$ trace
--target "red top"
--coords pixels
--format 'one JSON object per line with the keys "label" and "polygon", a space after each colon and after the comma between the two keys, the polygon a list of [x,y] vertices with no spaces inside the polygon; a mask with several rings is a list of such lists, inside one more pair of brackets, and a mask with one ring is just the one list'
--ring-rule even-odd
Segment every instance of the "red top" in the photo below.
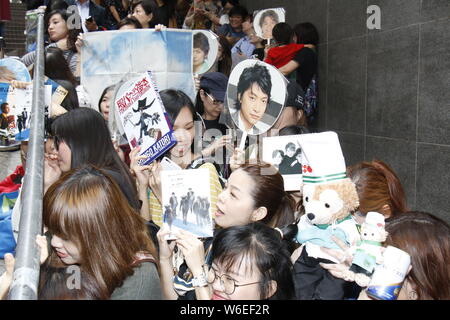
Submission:
{"label": "red top", "polygon": [[10,5],[9,0],[0,0],[0,21],[7,21],[11,20],[11,16]]}
{"label": "red top", "polygon": [[295,54],[305,46],[302,44],[297,44],[294,43],[290,44],[277,47],[272,48],[268,50],[267,56],[264,62],[273,65],[277,68],[280,68],[285,65],[294,58]]}
{"label": "red top", "polygon": [[8,193],[13,192],[19,189],[21,185],[21,180],[24,176],[25,174],[24,169],[22,165],[19,165],[13,173],[0,182],[0,193]]}

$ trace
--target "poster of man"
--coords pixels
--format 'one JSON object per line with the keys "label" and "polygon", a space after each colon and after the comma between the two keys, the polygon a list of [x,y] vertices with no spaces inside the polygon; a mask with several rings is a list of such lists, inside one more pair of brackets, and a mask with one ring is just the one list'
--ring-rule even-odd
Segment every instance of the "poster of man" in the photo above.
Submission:
{"label": "poster of man", "polygon": [[289,136],[265,137],[263,139],[263,161],[273,164],[279,171],[283,178],[286,191],[297,191],[300,189],[302,181],[302,151],[298,141],[300,135],[293,135]]}
{"label": "poster of man", "polygon": [[211,207],[210,184],[209,169],[193,169],[191,170],[165,170],[161,172],[162,202],[164,210],[163,223],[172,231],[168,239],[173,239],[177,230],[181,229],[186,230],[199,237],[211,237],[213,234],[212,205]]}
{"label": "poster of man", "polygon": [[277,24],[281,22],[285,22],[285,12],[284,8],[272,8],[268,9],[261,10],[256,12],[254,18],[254,28],[257,36],[263,39],[272,39],[273,37],[272,33],[273,27]]}
{"label": "poster of man", "polygon": [[219,49],[218,36],[213,33],[214,32],[203,30],[194,30],[193,33],[193,74],[201,74],[205,73],[211,69],[215,62],[218,54]]}
{"label": "poster of man", "polygon": [[286,100],[286,81],[277,69],[263,62],[255,60],[246,60],[237,65],[230,76],[227,92],[227,106],[232,120],[235,126],[245,133],[252,135],[259,135],[264,133],[270,129],[276,121],[281,112]]}

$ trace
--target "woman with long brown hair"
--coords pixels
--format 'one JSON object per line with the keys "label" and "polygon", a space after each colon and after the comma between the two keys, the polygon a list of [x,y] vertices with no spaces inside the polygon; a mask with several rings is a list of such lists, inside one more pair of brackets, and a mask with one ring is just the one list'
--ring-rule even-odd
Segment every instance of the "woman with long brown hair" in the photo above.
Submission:
{"label": "woman with long brown hair", "polygon": [[396,247],[408,253],[411,257],[411,269],[407,275],[400,292],[398,299],[405,300],[450,300],[450,271],[449,267],[450,255],[450,228],[449,224],[437,217],[431,214],[423,212],[408,212],[407,214],[394,217],[386,227],[388,234],[385,244]]}
{"label": "woman with long brown hair", "polygon": [[368,212],[373,211],[381,213],[388,219],[397,215],[408,211],[405,193],[399,178],[393,170],[384,162],[380,160],[374,160],[370,162],[362,162],[347,168],[347,174],[355,184],[357,191],[360,204],[355,216],[360,216],[363,220]]}
{"label": "woman with long brown hair", "polygon": [[[39,299],[161,299],[160,285],[156,259],[157,253],[154,245],[149,236],[145,222],[130,205],[114,180],[103,171],[89,165],[76,170],[72,170],[65,174],[47,190],[43,202],[43,222],[51,236],[52,252],[41,270],[41,285]],[[69,287],[67,278],[79,269],[80,278],[78,287]]]}

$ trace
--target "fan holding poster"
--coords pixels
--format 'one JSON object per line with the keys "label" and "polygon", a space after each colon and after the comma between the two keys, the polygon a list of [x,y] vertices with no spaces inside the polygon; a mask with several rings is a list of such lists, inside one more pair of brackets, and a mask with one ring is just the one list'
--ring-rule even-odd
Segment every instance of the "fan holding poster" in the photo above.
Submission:
{"label": "fan holding poster", "polygon": [[123,83],[118,89],[115,98],[115,106],[119,119],[131,148],[140,146],[141,150],[139,155],[148,157],[140,165],[146,165],[153,161],[176,144],[172,129],[168,123],[164,106],[161,100],[156,86],[150,71]]}

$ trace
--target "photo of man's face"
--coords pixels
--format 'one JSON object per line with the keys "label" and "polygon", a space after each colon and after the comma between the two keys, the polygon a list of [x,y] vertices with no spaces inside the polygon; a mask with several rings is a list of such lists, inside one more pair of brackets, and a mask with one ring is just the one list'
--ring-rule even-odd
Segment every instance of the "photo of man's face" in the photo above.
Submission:
{"label": "photo of man's face", "polygon": [[253,83],[243,94],[239,96],[239,101],[241,105],[241,118],[247,130],[251,129],[258,121],[260,121],[266,110],[269,99],[269,96],[261,90],[260,86],[256,83]]}

